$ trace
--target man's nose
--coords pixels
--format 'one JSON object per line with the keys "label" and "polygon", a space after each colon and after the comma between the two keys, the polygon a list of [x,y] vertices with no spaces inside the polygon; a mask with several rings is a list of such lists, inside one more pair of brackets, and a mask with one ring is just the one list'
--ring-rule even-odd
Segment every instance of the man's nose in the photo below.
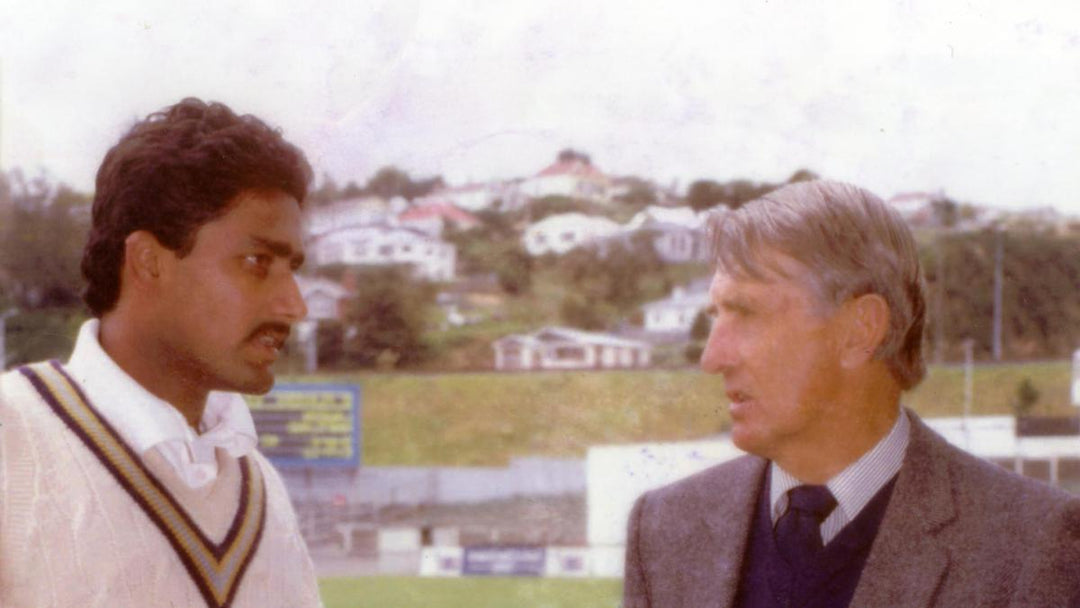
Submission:
{"label": "man's nose", "polygon": [[700,368],[707,373],[722,373],[734,363],[734,346],[729,329],[720,319],[714,319],[704,350],[700,359]]}
{"label": "man's nose", "polygon": [[303,320],[307,315],[307,308],[298,284],[294,275],[290,274],[281,281],[274,303],[275,307],[274,312],[291,323]]}

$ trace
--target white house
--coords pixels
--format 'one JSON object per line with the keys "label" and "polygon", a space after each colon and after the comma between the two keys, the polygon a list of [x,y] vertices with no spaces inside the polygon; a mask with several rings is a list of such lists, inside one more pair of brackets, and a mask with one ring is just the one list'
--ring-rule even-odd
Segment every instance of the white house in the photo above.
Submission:
{"label": "white house", "polygon": [[304,276],[297,275],[296,279],[299,290],[307,308],[307,320],[313,321],[332,320],[337,320],[341,319],[340,302],[349,296],[348,290],[337,282],[325,278]]}
{"label": "white house", "polygon": [[670,207],[650,206],[636,214],[623,228],[628,232],[648,232],[652,237],[652,242],[659,257],[667,263],[679,263],[709,260],[709,247],[704,227],[707,219],[707,213],[696,213],[689,207]]}
{"label": "white house", "polygon": [[466,230],[480,224],[480,220],[475,216],[455,206],[447,201],[438,202],[432,201],[410,207],[397,216],[397,223],[402,226],[416,229],[433,237],[441,236],[446,227],[452,225],[459,229]]}
{"label": "white house", "polygon": [[416,276],[433,281],[448,281],[454,279],[456,259],[456,250],[453,245],[414,229],[385,225],[370,225],[337,230],[321,235],[310,245],[311,255],[316,265],[323,266],[333,264],[356,265],[387,265],[404,264],[412,266]]}
{"label": "white house", "polygon": [[349,291],[340,284],[325,278],[304,276],[297,276],[296,279],[299,290],[307,308],[307,315],[305,319],[296,324],[295,339],[304,357],[306,371],[313,372],[317,367],[317,332],[320,322],[340,320],[342,316],[341,304],[349,295]]}
{"label": "white house", "polygon": [[644,314],[644,330],[651,333],[679,333],[688,334],[698,314],[710,305],[709,290],[710,279],[706,278],[691,283],[685,286],[678,286],[673,289],[671,295],[664,299],[648,303],[643,306]]}
{"label": "white house", "polygon": [[501,338],[493,343],[495,354],[495,370],[570,369],[603,369],[648,367],[651,361],[651,347],[648,343],[620,338],[609,334],[591,332],[561,327],[547,327],[533,333],[512,335]]}
{"label": "white house", "polygon": [[322,207],[308,207],[306,211],[307,233],[312,236],[317,236],[342,229],[375,224],[386,223],[392,219],[396,214],[391,203],[377,196],[366,196],[341,200]]}
{"label": "white house", "polygon": [[505,211],[519,208],[525,201],[517,181],[495,181],[484,183],[472,183],[459,186],[442,188],[424,197],[420,197],[413,200],[413,205],[422,206],[433,203],[442,204],[449,203],[459,208],[472,212],[493,208],[498,200],[500,204],[499,210]]}
{"label": "white house", "polygon": [[578,246],[600,240],[616,234],[621,230],[620,225],[609,219],[597,216],[589,216],[579,213],[567,213],[549,216],[529,226],[522,235],[522,244],[530,255],[536,256],[548,253],[563,254]]}
{"label": "white house", "polygon": [[521,191],[526,195],[533,198],[540,198],[546,196],[564,196],[602,202],[609,200],[610,179],[591,164],[583,159],[573,159],[555,162],[521,184]]}

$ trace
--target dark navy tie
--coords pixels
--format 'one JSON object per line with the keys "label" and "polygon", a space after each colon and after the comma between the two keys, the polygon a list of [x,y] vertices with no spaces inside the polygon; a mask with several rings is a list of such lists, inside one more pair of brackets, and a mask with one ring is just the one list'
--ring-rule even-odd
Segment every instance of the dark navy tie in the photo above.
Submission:
{"label": "dark navy tie", "polygon": [[826,486],[800,485],[788,491],[788,509],[779,519],[775,528],[777,546],[782,557],[794,571],[801,571],[811,564],[823,546],[820,530],[821,524],[838,504]]}

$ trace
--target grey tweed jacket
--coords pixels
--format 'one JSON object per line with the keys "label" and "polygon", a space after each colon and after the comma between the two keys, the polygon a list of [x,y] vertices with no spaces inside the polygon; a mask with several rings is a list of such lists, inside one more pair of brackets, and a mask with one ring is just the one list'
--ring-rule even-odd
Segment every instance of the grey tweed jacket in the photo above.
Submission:
{"label": "grey tweed jacket", "polygon": [[[887,509],[850,607],[922,608],[927,607],[1080,607],[1080,499],[1045,484],[1022,477],[954,448],[908,411],[912,424],[909,446]],[[733,605],[758,493],[763,483],[767,460],[748,455],[644,495],[637,501],[629,520],[624,591],[624,608],[726,608]]]}

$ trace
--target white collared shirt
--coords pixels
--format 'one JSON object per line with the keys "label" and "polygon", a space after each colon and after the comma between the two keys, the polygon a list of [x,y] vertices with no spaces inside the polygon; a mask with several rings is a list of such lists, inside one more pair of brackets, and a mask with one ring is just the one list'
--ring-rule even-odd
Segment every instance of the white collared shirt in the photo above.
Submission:
{"label": "white collared shirt", "polygon": [[257,443],[257,436],[250,412],[243,398],[237,393],[210,392],[197,434],[174,406],[152,394],[121,369],[102,348],[98,339],[99,321],[91,318],[81,326],[75,347],[65,368],[80,385],[90,402],[136,453],[142,455],[151,450],[157,450],[190,488],[198,488],[216,480],[218,469],[215,448],[221,448],[234,457],[240,457],[252,451]]}
{"label": "white collared shirt", "polygon": [[[909,442],[910,422],[902,409],[890,432],[870,450],[826,483],[838,505],[823,522],[821,526],[822,542],[827,544],[849,523],[854,520],[876,494],[900,469]],[[773,524],[786,512],[788,504],[787,491],[803,483],[772,461],[770,467],[770,501]]]}

